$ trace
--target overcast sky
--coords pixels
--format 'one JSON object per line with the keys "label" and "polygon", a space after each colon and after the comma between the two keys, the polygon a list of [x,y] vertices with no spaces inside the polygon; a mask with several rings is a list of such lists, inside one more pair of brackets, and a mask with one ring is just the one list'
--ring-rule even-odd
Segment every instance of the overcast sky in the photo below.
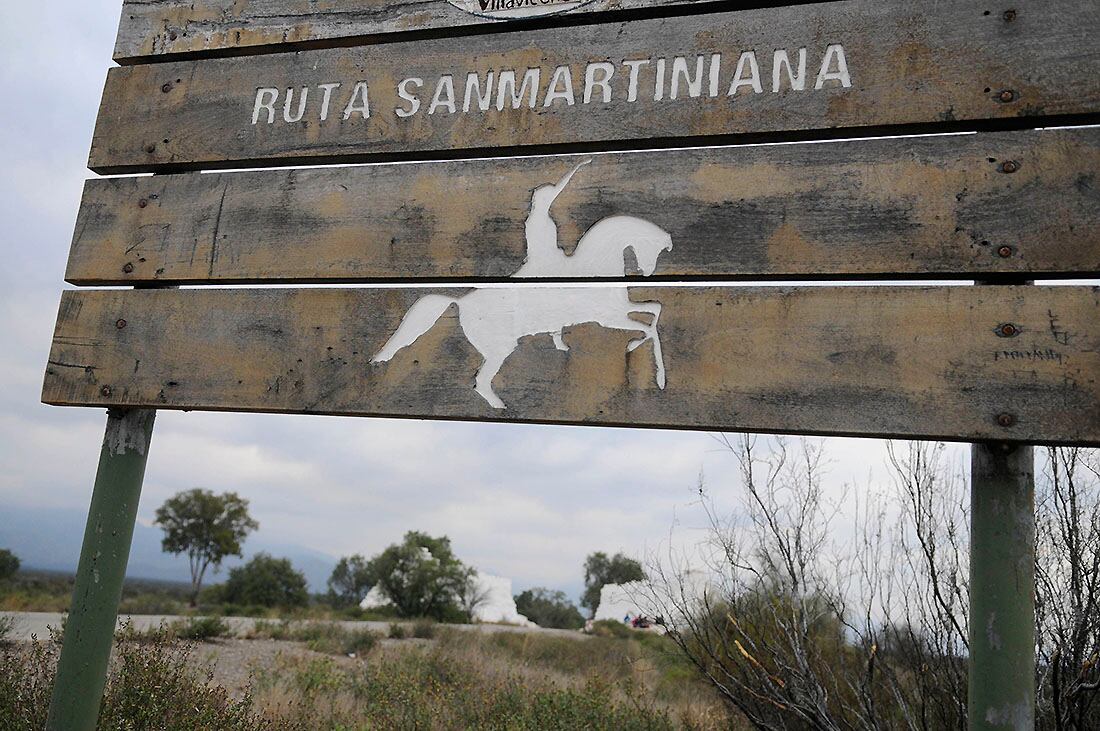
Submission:
{"label": "overcast sky", "polygon": [[[138,520],[149,523],[156,507],[174,492],[195,486],[236,491],[249,499],[263,534],[338,556],[354,552],[373,554],[412,528],[450,536],[460,557],[487,572],[513,577],[517,589],[541,584],[577,594],[584,555],[595,550],[640,554],[664,542],[674,521],[689,544],[702,517],[691,507],[700,473],[723,503],[735,493],[734,463],[706,433],[291,416],[161,412],[157,421]],[[0,218],[3,224],[3,265],[0,269],[0,377],[0,522],[6,505],[87,509],[105,419],[103,410],[49,407],[38,402],[62,280],[83,180],[93,175],[85,167],[93,125],[117,27],[120,0],[55,0],[40,3],[3,3],[0,12],[0,82],[4,107],[0,120]],[[832,492],[854,482],[859,490],[885,477],[883,443],[874,440],[826,439],[832,463],[827,481]]]}

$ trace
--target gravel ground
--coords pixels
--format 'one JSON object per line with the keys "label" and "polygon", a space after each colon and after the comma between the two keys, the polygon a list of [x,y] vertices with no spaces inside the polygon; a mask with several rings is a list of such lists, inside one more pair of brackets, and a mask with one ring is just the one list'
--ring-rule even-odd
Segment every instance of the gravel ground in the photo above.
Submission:
{"label": "gravel ground", "polygon": [[309,650],[304,644],[298,642],[263,639],[250,640],[238,639],[220,639],[214,642],[194,643],[191,658],[191,665],[209,667],[213,670],[213,681],[237,695],[248,686],[250,675],[255,667],[272,667],[280,653],[284,656],[319,657],[331,658],[342,664],[355,664],[357,660],[341,656],[326,655]]}
{"label": "gravel ground", "polygon": [[[33,612],[0,612],[0,615],[15,617],[15,626],[8,639],[15,641],[30,641],[33,634],[42,639],[49,637],[48,626],[60,627],[63,615],[59,613]],[[577,631],[492,624],[477,624],[473,625],[447,625],[447,626],[469,631],[490,632],[535,632],[561,635],[580,639],[586,637],[583,633]],[[126,621],[131,621],[135,629],[140,630],[152,629],[162,624],[188,618],[177,616],[153,615],[120,615],[117,625],[122,626]],[[360,621],[344,620],[338,622],[349,629],[367,628],[386,635],[391,622],[385,621]],[[242,634],[252,628],[257,619],[242,617],[226,617],[222,619],[232,627],[235,633]],[[412,623],[401,623],[411,627]]]}

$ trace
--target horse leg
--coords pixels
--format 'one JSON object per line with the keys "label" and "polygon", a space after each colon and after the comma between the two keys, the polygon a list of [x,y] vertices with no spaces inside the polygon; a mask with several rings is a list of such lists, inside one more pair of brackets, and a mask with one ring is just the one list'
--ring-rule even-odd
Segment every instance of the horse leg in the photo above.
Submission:
{"label": "horse leg", "polygon": [[489,354],[482,353],[484,361],[477,372],[475,379],[475,390],[480,395],[495,409],[502,409],[506,408],[505,404],[494,391],[492,387],[492,380],[499,371],[511,350]]}
{"label": "horse leg", "polygon": [[648,325],[640,321],[630,318],[632,322],[637,322],[639,331],[640,329],[646,334],[642,337],[629,342],[627,350],[631,352],[648,340],[657,338],[657,321],[661,311],[661,307],[660,303],[654,302],[641,302],[637,303],[631,302],[632,307],[631,312],[639,312],[651,315],[652,319]]}
{"label": "horse leg", "polygon": [[662,307],[659,302],[641,302],[633,304],[633,311],[643,312],[652,315],[653,319],[650,324],[641,328],[646,334],[643,338],[637,339],[628,344],[628,352],[634,350],[647,340],[653,341],[656,381],[659,388],[664,389],[666,384],[666,376],[663,358],[663,354],[657,326]]}
{"label": "horse leg", "polygon": [[568,351],[570,347],[564,343],[563,336],[563,332],[560,330],[552,333],[553,342],[556,348],[561,351]]}

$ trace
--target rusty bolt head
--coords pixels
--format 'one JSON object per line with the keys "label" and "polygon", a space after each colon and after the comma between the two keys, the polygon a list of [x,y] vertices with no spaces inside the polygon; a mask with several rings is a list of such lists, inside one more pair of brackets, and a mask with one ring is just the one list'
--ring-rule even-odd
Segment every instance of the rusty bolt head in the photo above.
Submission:
{"label": "rusty bolt head", "polygon": [[170,92],[173,87],[171,82],[167,82],[162,85],[161,90],[164,94]]}
{"label": "rusty bolt head", "polygon": [[1019,165],[1015,161],[1009,160],[1003,163],[1001,167],[1002,172],[1010,174],[1015,172],[1019,169]]}
{"label": "rusty bolt head", "polygon": [[139,208],[143,208],[147,207],[148,203],[148,199],[143,198],[138,200],[138,206]]}
{"label": "rusty bolt head", "polygon": [[169,40],[174,41],[178,38],[177,33],[174,31],[169,31],[168,36]]}
{"label": "rusty bolt head", "polygon": [[126,327],[127,323],[128,322],[124,319],[119,318],[116,322],[116,328],[121,329]]}
{"label": "rusty bolt head", "polygon": [[151,154],[155,151],[156,147],[154,143],[149,143],[144,146],[144,151],[149,154]]}
{"label": "rusty bolt head", "polygon": [[1014,101],[1016,97],[1015,92],[1007,89],[1000,92],[998,97],[1000,101],[1006,103]]}
{"label": "rusty bolt head", "polygon": [[1008,9],[1003,14],[1003,19],[1007,22],[1011,22],[1015,20],[1017,13],[1015,9]]}
{"label": "rusty bolt head", "polygon": [[111,396],[111,388],[107,385],[101,386],[100,392],[102,396],[107,397]]}
{"label": "rusty bolt head", "polygon": [[1003,337],[1013,337],[1019,334],[1019,328],[1012,323],[1004,323],[998,327],[998,334]]}
{"label": "rusty bolt head", "polygon": [[130,262],[128,262],[123,265],[122,270],[123,272],[128,274],[133,272],[135,266]]}
{"label": "rusty bolt head", "polygon": [[1008,412],[999,414],[996,418],[997,423],[1002,427],[1007,428],[1014,426],[1016,422],[1016,417]]}
{"label": "rusty bolt head", "polygon": [[1012,247],[1005,245],[998,247],[997,251],[998,255],[1003,258],[1007,258],[1011,256],[1013,252]]}

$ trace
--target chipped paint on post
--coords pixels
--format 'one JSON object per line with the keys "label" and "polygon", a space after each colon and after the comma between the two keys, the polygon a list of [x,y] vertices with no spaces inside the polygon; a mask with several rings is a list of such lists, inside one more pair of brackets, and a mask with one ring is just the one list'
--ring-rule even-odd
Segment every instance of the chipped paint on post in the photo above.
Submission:
{"label": "chipped paint on post", "polygon": [[103,448],[105,452],[113,456],[121,456],[131,452],[144,456],[148,447],[155,415],[155,410],[135,409],[123,413],[117,418],[110,418],[104,439]]}

